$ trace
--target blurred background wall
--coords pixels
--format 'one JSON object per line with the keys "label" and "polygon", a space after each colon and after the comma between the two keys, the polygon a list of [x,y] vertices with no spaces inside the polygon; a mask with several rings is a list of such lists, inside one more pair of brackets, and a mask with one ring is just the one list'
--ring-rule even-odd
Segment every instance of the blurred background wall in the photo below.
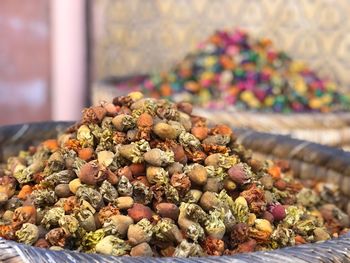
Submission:
{"label": "blurred background wall", "polygon": [[93,55],[94,59],[93,70],[95,79],[100,79],[106,76],[132,74],[168,69],[174,62],[178,61],[200,41],[206,39],[215,29],[240,27],[248,30],[252,35],[270,37],[274,42],[276,47],[287,51],[294,57],[308,62],[324,76],[332,78],[341,84],[341,87],[350,89],[350,75],[348,71],[350,67],[350,20],[348,16],[350,12],[350,1],[346,0],[199,0],[155,0],[151,1],[137,0],[124,1],[120,0],[94,0],[93,5]]}
{"label": "blurred background wall", "polygon": [[49,87],[50,73],[50,54],[49,50],[50,42],[49,9],[49,1],[45,0],[0,0],[0,30],[1,34],[0,47],[0,124],[45,120],[50,118],[50,91]]}

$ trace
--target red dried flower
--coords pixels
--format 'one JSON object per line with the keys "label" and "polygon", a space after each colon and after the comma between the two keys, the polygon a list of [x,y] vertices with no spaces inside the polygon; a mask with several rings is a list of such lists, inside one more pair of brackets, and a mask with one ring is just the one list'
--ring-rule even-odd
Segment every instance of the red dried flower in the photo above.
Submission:
{"label": "red dried flower", "polygon": [[263,190],[259,188],[254,184],[253,184],[246,190],[242,192],[241,192],[240,196],[244,197],[247,201],[251,212],[252,212],[258,215],[262,213],[266,208],[266,204],[264,192]]}
{"label": "red dried flower", "polygon": [[208,237],[203,241],[202,247],[207,254],[209,255],[216,256],[220,256],[223,254],[224,250],[224,241],[214,238]]}

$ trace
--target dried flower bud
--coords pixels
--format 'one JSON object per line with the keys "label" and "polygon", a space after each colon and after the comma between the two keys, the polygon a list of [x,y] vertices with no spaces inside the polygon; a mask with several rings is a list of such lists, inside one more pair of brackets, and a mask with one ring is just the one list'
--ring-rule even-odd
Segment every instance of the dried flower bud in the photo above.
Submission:
{"label": "dried flower bud", "polygon": [[117,187],[118,193],[122,196],[132,196],[133,192],[133,187],[129,180],[124,176],[122,176],[119,181]]}
{"label": "dried flower bud", "polygon": [[150,148],[149,143],[145,140],[141,140],[136,142],[132,142],[131,144],[125,145],[121,145],[119,149],[119,152],[121,156],[129,160],[134,163],[140,163],[144,161],[144,154],[150,150]]}
{"label": "dried flower bud", "polygon": [[69,190],[74,194],[76,193],[78,189],[82,184],[79,178],[77,178],[75,179],[70,182],[69,181],[68,187],[69,185]]}
{"label": "dried flower bud", "polygon": [[79,187],[76,193],[76,195],[80,200],[84,200],[91,204],[94,209],[98,209],[103,206],[103,198],[100,192],[92,188],[90,188],[84,185],[83,185]]}
{"label": "dried flower bud", "polygon": [[221,218],[221,213],[218,211],[213,210],[215,211],[209,211],[209,217],[208,215],[207,219],[204,224],[205,226],[205,230],[208,236],[214,238],[218,239],[222,239],[224,235],[226,230],[225,225]]}
{"label": "dried flower bud", "polygon": [[135,202],[140,203],[146,205],[152,202],[153,194],[149,187],[148,187],[143,183],[139,181],[135,181],[132,183],[133,187],[133,197]]}
{"label": "dried flower bud", "polygon": [[68,234],[74,236],[77,231],[78,231],[79,227],[79,222],[74,216],[70,215],[63,215],[58,221],[59,226]]}
{"label": "dried flower bud", "polygon": [[153,252],[149,244],[144,242],[144,243],[139,244],[135,246],[131,249],[130,254],[133,257],[151,257],[153,256]]}
{"label": "dried flower bud", "polygon": [[224,243],[222,240],[210,237],[207,237],[204,241],[202,247],[207,254],[211,256],[221,256],[223,253],[225,248]]}
{"label": "dried flower bud", "polygon": [[124,209],[128,209],[132,207],[134,205],[134,201],[132,197],[126,196],[125,197],[121,197],[117,198],[115,202],[118,208],[122,210]]}
{"label": "dried flower bud", "polygon": [[129,226],[133,224],[134,220],[129,216],[119,215],[115,215],[107,219],[103,225],[103,228],[105,232],[113,235],[117,235],[121,237],[126,237]]}
{"label": "dried flower bud", "polygon": [[171,242],[180,243],[183,239],[181,232],[171,219],[167,218],[161,218],[153,228],[153,232],[156,239],[162,242]]}
{"label": "dried flower bud", "polygon": [[283,221],[288,225],[291,226],[295,225],[300,219],[304,212],[303,210],[295,206],[288,206],[285,212],[286,212],[286,216]]}
{"label": "dried flower bud", "polygon": [[166,170],[170,176],[174,175],[175,174],[181,174],[183,171],[183,166],[184,168],[183,164],[182,164],[178,162],[175,162],[167,166]]}
{"label": "dried flower bud", "polygon": [[191,132],[197,139],[201,141],[207,138],[208,136],[209,129],[206,127],[193,127],[191,130]]}
{"label": "dried flower bud", "polygon": [[97,218],[99,223],[102,225],[104,224],[106,220],[115,215],[119,215],[120,213],[119,208],[116,207],[110,204],[109,205],[102,208],[99,210]]}
{"label": "dried flower bud", "polygon": [[218,135],[213,135],[209,136],[201,142],[204,144],[211,145],[227,146],[226,145],[230,142],[231,138],[228,136],[226,135],[216,134]]}
{"label": "dried flower bud", "polygon": [[182,164],[186,164],[187,162],[187,156],[185,151],[182,145],[176,144],[172,146],[171,145],[171,149],[174,153],[174,158],[175,162],[178,162]]}
{"label": "dried flower bud", "polygon": [[192,183],[199,185],[205,185],[207,181],[208,177],[207,171],[205,167],[199,164],[192,164],[194,165],[187,166],[184,168],[185,172],[189,177]]}
{"label": "dried flower bud", "polygon": [[156,135],[162,139],[176,139],[178,135],[177,130],[169,124],[162,122],[155,124],[153,128],[153,131]]}
{"label": "dried flower bud", "polygon": [[69,184],[59,184],[56,186],[54,191],[57,196],[57,197],[61,198],[65,198],[71,196],[72,194],[72,193],[69,188]]}
{"label": "dried flower bud", "polygon": [[242,192],[241,193],[240,195],[245,198],[248,203],[250,210],[256,214],[261,214],[266,208],[266,204],[264,192],[263,190],[255,186],[257,185],[253,184],[250,188]]}
{"label": "dried flower bud", "polygon": [[24,224],[23,224],[20,230],[16,231],[16,236],[19,242],[24,243],[28,245],[32,245],[34,243],[38,240],[39,234],[38,227],[35,225],[30,223],[26,223]]}
{"label": "dried flower bud", "polygon": [[46,249],[50,247],[49,243],[43,238],[38,239],[35,243],[34,246],[40,248],[44,248]]}
{"label": "dried flower bud", "polygon": [[174,154],[172,151],[168,151],[166,152],[156,148],[154,148],[144,154],[144,158],[146,162],[147,162],[153,166],[166,166],[174,162]]}
{"label": "dried flower bud", "polygon": [[318,227],[314,229],[313,232],[315,240],[316,241],[323,241],[327,240],[331,238],[329,234],[325,229]]}
{"label": "dried flower bud", "polygon": [[179,192],[180,196],[184,196],[189,190],[191,186],[191,182],[189,178],[186,174],[182,173],[180,174],[174,174],[171,178],[170,182],[173,187]]}
{"label": "dried flower bud", "polygon": [[190,190],[186,193],[186,194],[183,199],[184,202],[191,203],[198,203],[202,195],[202,192],[200,190],[192,189]]}
{"label": "dried flower bud", "polygon": [[52,208],[45,213],[43,219],[41,220],[41,224],[47,229],[49,229],[55,227],[59,225],[59,221],[65,214],[65,212],[63,208],[59,207],[55,207],[53,208]]}
{"label": "dried flower bud", "polygon": [[80,126],[77,132],[77,138],[79,142],[82,147],[93,147],[94,145],[94,139],[92,134],[88,126],[87,125],[84,125]]}
{"label": "dried flower bud", "polygon": [[268,207],[268,211],[273,215],[273,219],[277,221],[283,220],[286,216],[286,212],[284,207],[280,204],[276,203],[277,204],[269,205]]}
{"label": "dried flower bud", "polygon": [[44,179],[42,182],[43,185],[55,186],[59,184],[67,184],[76,177],[75,173],[71,170],[62,170],[62,171],[54,173],[44,178]]}
{"label": "dried flower bud", "polygon": [[46,234],[45,238],[52,246],[56,246],[63,247],[66,245],[68,234],[61,228],[55,228],[51,230]]}
{"label": "dried flower bud", "polygon": [[263,176],[260,180],[260,181],[264,187],[264,189],[269,190],[271,190],[273,187],[273,177],[272,179],[271,175],[267,174]]}
{"label": "dried flower bud", "polygon": [[104,201],[108,203],[110,203],[114,201],[118,196],[118,192],[116,188],[110,183],[107,181],[103,181],[102,185],[100,186],[99,191],[102,196]]}
{"label": "dried flower bud", "polygon": [[36,223],[36,219],[37,213],[35,207],[31,206],[23,206],[18,208],[14,211],[12,220],[13,224],[14,227],[16,228],[20,226],[25,223],[29,223],[34,224]]}
{"label": "dried flower bud", "polygon": [[186,148],[189,147],[199,148],[201,144],[199,140],[193,135],[191,133],[185,132],[181,132],[178,139],[181,145]]}
{"label": "dried flower bud", "polygon": [[178,219],[179,213],[180,212],[178,207],[175,204],[171,203],[161,203],[156,206],[156,210],[159,215],[163,217],[170,218],[176,221]]}
{"label": "dried flower bud", "polygon": [[115,127],[119,132],[126,131],[135,127],[135,121],[133,117],[129,115],[124,114],[120,114],[120,115],[115,116],[112,121],[112,122]]}
{"label": "dried flower bud", "polygon": [[320,202],[320,198],[315,191],[312,190],[307,188],[303,188],[296,196],[298,203],[299,203],[304,206],[308,207],[312,207],[316,205],[316,204]]}
{"label": "dried flower bud", "polygon": [[[221,191],[224,187],[224,183],[220,177],[216,177],[212,178],[208,178],[206,183],[203,187],[203,191],[217,192]],[[236,186],[231,180],[231,184],[229,184],[226,180],[225,183],[227,190],[233,190],[237,187]]]}
{"label": "dried flower bud", "polygon": [[112,164],[114,157],[114,153],[110,151],[99,151],[97,155],[98,163],[105,167],[107,167]]}
{"label": "dried flower bud", "polygon": [[136,177],[143,175],[145,175],[146,171],[146,167],[145,164],[141,163],[134,163],[130,165],[129,168],[133,176]]}
{"label": "dried flower bud", "polygon": [[218,198],[216,193],[210,192],[209,193],[208,191],[203,193],[199,202],[201,207],[206,211],[208,211],[215,208],[219,206],[220,202],[220,201]]}
{"label": "dried flower bud", "polygon": [[287,187],[287,183],[286,181],[282,179],[278,179],[278,180],[274,182],[274,186],[279,190],[284,191]]}
{"label": "dried flower bud", "polygon": [[147,168],[147,170],[146,174],[148,182],[152,184],[160,184],[158,185],[168,184],[169,180],[169,177],[167,171],[160,167],[155,167],[151,166]]}
{"label": "dried flower bud", "polygon": [[152,210],[148,207],[141,204],[135,203],[132,208],[128,209],[128,216],[129,216],[136,222],[140,221],[141,219],[146,218],[149,220],[151,219],[152,215]]}
{"label": "dried flower bud", "polygon": [[149,220],[144,218],[145,219],[140,220],[137,224],[131,225],[129,227],[127,233],[128,240],[130,244],[134,246],[144,242],[150,242],[151,239],[153,234],[152,230],[152,226]]}
{"label": "dried flower bud", "polygon": [[97,252],[96,246],[105,236],[104,230],[100,229],[96,231],[91,231],[83,235],[80,246],[83,251],[88,252]]}
{"label": "dried flower bud", "polygon": [[91,185],[95,185],[100,182],[104,180],[105,178],[104,174],[99,172],[99,168],[96,163],[90,163],[92,162],[84,164],[81,168],[80,171],[80,172],[78,175],[81,182],[85,184]]}
{"label": "dried flower bud", "polygon": [[251,171],[249,171],[249,167],[245,164],[241,163],[235,165],[228,170],[228,174],[233,182],[234,182],[239,185],[245,184],[250,182],[251,175]]}
{"label": "dried flower bud", "polygon": [[104,237],[102,240],[97,243],[96,248],[96,252],[99,253],[107,255],[120,256],[127,254],[127,252],[131,250],[131,247],[123,240],[111,235]]}
{"label": "dried flower bud", "polygon": [[203,250],[198,244],[195,243],[191,243],[187,242],[189,241],[183,240],[176,248],[173,256],[176,257],[188,258],[189,257],[195,257],[204,256],[205,254]]}

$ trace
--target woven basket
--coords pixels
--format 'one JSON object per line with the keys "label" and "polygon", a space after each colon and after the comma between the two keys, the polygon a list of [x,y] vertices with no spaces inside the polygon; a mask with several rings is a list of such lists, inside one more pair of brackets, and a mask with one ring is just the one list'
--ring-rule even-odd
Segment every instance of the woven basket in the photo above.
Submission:
{"label": "woven basket", "polygon": [[[210,120],[218,121],[229,124],[235,127],[239,127],[253,129],[259,131],[277,134],[287,134],[294,138],[297,138],[331,146],[339,147],[345,149],[350,149],[350,113],[300,113],[288,114],[270,113],[238,112],[233,110],[206,110],[197,108],[196,111],[201,115],[206,117]],[[94,83],[92,89],[92,101],[95,105],[104,100],[108,100],[112,97],[124,95],[132,90],[147,76],[137,76],[118,78],[110,78]]]}
{"label": "woven basket", "polygon": [[[324,242],[285,248],[267,252],[258,252],[228,256],[184,259],[180,258],[144,258],[118,257],[79,253],[72,251],[55,251],[37,248],[0,239],[0,262],[10,263],[25,262],[41,262],[45,263],[60,262],[128,262],[132,263],[141,262],[235,262],[268,262],[275,263],[284,262],[288,263],[317,262],[350,262],[350,233],[341,237]],[[305,141],[293,139],[285,136],[263,133],[242,129],[235,129],[239,141],[246,147],[253,150],[255,157],[262,158],[270,157],[280,159],[289,159],[296,175],[304,178],[311,177],[321,178],[338,183],[345,199],[350,198],[350,153],[337,149]],[[45,123],[28,124],[0,127],[0,158],[5,158],[24,148],[48,138],[54,137],[73,123],[61,122],[49,122]]]}

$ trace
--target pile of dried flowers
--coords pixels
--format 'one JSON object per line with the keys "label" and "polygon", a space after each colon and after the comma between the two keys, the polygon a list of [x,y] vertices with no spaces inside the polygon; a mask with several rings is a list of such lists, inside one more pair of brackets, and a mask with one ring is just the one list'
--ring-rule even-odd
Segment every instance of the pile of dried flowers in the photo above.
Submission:
{"label": "pile of dried flowers", "polygon": [[32,147],[7,160],[0,168],[0,237],[43,248],[76,250],[83,252],[113,255],[150,256],[164,257],[169,256],[181,257],[231,254],[265,250],[330,239],[346,232],[349,226],[349,216],[334,204],[341,200],[336,186],[324,182],[308,181],[303,184],[294,178],[286,162],[259,161],[252,159],[251,154],[236,142],[234,132],[224,124],[209,128],[204,118],[192,115],[192,106],[187,103],[174,104],[167,101],[143,98],[141,93],[136,92],[115,99],[111,102],[84,109],[82,120],[56,139],[43,141],[38,147]]}

